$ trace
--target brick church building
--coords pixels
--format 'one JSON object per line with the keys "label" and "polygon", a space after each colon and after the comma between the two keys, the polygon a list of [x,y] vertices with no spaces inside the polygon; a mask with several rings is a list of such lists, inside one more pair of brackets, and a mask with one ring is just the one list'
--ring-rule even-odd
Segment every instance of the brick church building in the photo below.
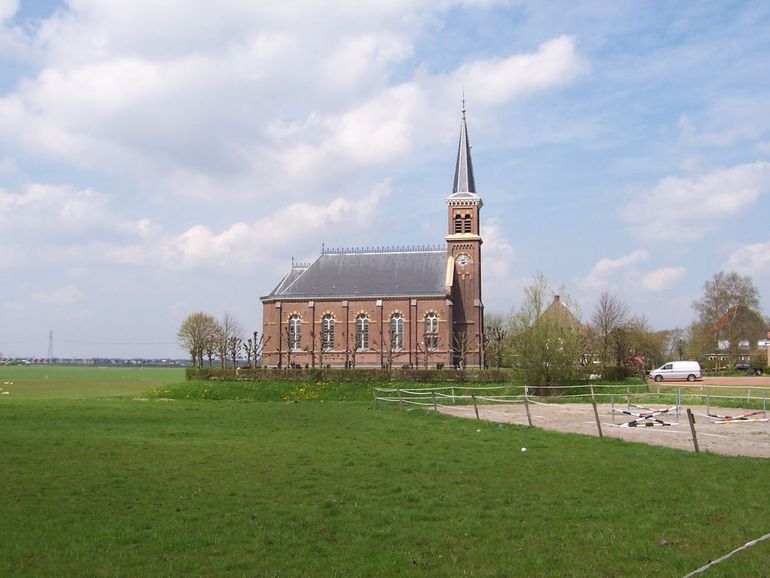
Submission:
{"label": "brick church building", "polygon": [[448,232],[442,245],[418,248],[358,249],[324,249],[313,263],[293,263],[290,271],[267,296],[262,297],[264,349],[263,364],[268,367],[403,367],[424,368],[461,366],[484,367],[481,260],[480,211],[483,203],[476,190],[464,107],[452,193],[445,199],[447,206]]}

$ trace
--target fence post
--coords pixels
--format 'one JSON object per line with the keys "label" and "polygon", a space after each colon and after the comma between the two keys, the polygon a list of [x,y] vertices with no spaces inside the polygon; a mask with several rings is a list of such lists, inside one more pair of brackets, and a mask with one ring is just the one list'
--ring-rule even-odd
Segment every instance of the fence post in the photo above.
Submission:
{"label": "fence post", "polygon": [[613,425],[615,422],[615,393],[611,393],[611,410]]}
{"label": "fence post", "polygon": [[437,412],[437,405],[435,391],[434,389],[431,393],[432,393],[432,397],[434,412]]}
{"label": "fence post", "polygon": [[373,401],[374,408],[377,409],[378,407],[378,401],[376,391],[376,387],[375,385],[372,389]]}
{"label": "fence post", "polygon": [[687,414],[690,427],[692,434],[695,452],[699,454],[699,448],[696,434],[695,425],[695,419],[690,409],[687,407]]}
{"label": "fence post", "polygon": [[710,394],[711,393],[707,394],[707,415],[710,415]]}
{"label": "fence post", "polygon": [[452,403],[455,404],[456,404],[455,391],[455,387],[453,386],[451,387]]}
{"label": "fence post", "polygon": [[475,413],[477,420],[480,420],[478,409],[476,401],[476,398],[474,393],[471,394]]}
{"label": "fence post", "polygon": [[530,411],[528,399],[528,386],[525,386],[524,402],[527,416],[528,422],[530,428],[533,427]]}
{"label": "fence post", "polygon": [[749,387],[747,387],[747,406],[750,402],[751,398],[751,388]]}
{"label": "fence post", "polygon": [[627,406],[627,410],[630,411],[631,407],[630,400],[630,386],[627,386],[626,389]]}
{"label": "fence post", "polygon": [[400,410],[403,411],[403,402],[400,388],[397,388],[397,392],[399,407]]}
{"label": "fence post", "polygon": [[603,438],[603,434],[601,425],[597,408],[596,402],[592,401],[593,410],[598,430],[599,436],[601,438]]}
{"label": "fence post", "polygon": [[767,418],[767,389],[763,389],[763,403],[764,417]]}

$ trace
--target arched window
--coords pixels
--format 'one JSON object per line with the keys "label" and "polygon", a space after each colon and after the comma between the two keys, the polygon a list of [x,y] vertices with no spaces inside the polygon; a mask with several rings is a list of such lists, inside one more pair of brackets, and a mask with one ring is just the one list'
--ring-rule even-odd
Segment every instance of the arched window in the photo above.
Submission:
{"label": "arched window", "polygon": [[321,345],[323,350],[326,351],[333,350],[335,346],[335,322],[333,317],[331,314],[327,314],[322,318],[321,337]]}
{"label": "arched window", "polygon": [[454,233],[462,233],[462,217],[459,213],[454,216]]}
{"label": "arched window", "polygon": [[299,315],[295,314],[289,317],[289,348],[293,351],[301,351],[301,346],[302,321]]}
{"label": "arched window", "polygon": [[356,319],[355,342],[355,347],[357,351],[367,351],[369,348],[369,320],[366,314],[359,314]]}
{"label": "arched window", "polygon": [[466,214],[464,218],[464,233],[468,233],[472,232],[472,218],[470,214]]}
{"label": "arched window", "polygon": [[438,350],[438,327],[439,323],[438,316],[432,312],[427,314],[425,318],[424,333],[425,347],[429,350]]}
{"label": "arched window", "polygon": [[390,344],[392,350],[402,350],[404,345],[404,321],[402,315],[397,313],[392,315],[390,322]]}

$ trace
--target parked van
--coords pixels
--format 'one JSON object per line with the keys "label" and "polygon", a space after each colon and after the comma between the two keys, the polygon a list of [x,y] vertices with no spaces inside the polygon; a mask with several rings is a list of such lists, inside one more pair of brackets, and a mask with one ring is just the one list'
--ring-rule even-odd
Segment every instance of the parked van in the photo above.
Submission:
{"label": "parked van", "polygon": [[703,372],[698,361],[674,361],[667,363],[659,368],[654,370],[650,373],[650,377],[657,382],[665,380],[683,380],[692,381],[703,378]]}

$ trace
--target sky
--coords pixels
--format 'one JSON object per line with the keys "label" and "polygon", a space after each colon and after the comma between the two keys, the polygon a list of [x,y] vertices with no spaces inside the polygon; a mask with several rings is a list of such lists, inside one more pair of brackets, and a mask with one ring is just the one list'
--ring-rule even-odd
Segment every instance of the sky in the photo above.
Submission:
{"label": "sky", "polygon": [[464,93],[477,188],[482,197],[483,299],[487,312],[506,313],[521,306],[524,290],[541,271],[553,288],[577,302],[581,318],[589,320],[601,292],[610,290],[656,330],[688,326],[705,282],[722,269],[753,277],[766,316],[770,302],[770,8],[768,1],[628,1],[496,0],[279,1],[225,0],[210,3],[181,0],[0,0],[0,354],[46,357],[51,331],[55,357],[187,357],[175,341],[178,327],[190,312],[231,313],[248,333],[261,329],[261,296],[268,294],[295,260],[312,261],[326,247],[441,244],[446,233],[446,199],[451,190]]}

